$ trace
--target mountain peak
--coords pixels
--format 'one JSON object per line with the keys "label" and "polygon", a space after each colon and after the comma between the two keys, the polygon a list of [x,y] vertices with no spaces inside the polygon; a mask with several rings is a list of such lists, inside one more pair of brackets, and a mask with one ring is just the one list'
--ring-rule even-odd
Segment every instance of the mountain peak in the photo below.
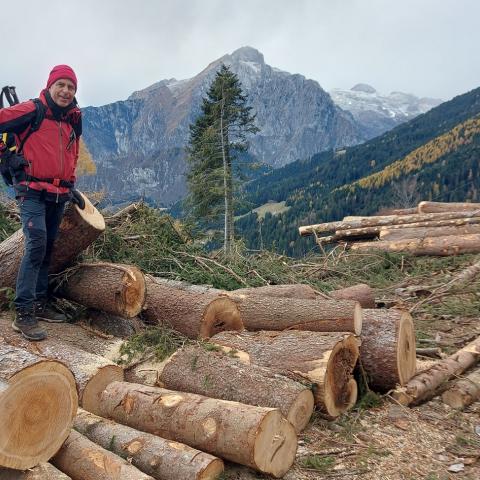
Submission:
{"label": "mountain peak", "polygon": [[352,91],[356,91],[365,93],[369,93],[371,94],[376,93],[376,89],[371,86],[367,84],[361,83],[359,83],[357,84],[351,88]]}
{"label": "mountain peak", "polygon": [[231,55],[232,60],[239,61],[256,62],[254,63],[264,64],[264,58],[263,54],[256,49],[252,47],[248,46],[244,46],[234,51]]}

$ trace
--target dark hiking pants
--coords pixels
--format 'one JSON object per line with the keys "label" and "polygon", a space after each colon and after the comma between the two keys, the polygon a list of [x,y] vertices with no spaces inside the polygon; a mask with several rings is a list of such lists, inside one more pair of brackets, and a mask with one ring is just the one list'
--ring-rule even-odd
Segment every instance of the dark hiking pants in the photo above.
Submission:
{"label": "dark hiking pants", "polygon": [[58,232],[64,209],[64,203],[55,203],[36,198],[25,197],[19,200],[20,214],[25,241],[24,254],[20,266],[17,278],[15,303],[16,309],[29,310],[33,308],[34,301],[46,298],[48,293],[48,272],[53,244]]}

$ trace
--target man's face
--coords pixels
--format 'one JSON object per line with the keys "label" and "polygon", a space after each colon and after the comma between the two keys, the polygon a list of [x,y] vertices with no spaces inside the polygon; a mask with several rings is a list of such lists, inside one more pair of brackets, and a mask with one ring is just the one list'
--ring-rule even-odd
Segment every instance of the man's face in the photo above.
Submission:
{"label": "man's face", "polygon": [[51,96],[53,100],[57,105],[61,107],[65,107],[69,105],[73,100],[76,91],[74,83],[68,79],[59,79],[54,83],[50,86],[49,91]]}

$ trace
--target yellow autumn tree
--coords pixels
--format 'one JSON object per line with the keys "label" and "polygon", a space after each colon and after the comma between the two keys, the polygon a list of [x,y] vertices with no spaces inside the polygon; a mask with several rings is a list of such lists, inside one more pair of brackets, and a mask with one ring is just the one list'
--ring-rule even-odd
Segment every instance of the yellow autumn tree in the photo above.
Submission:
{"label": "yellow autumn tree", "polygon": [[84,138],[80,138],[80,143],[79,156],[77,166],[77,171],[76,169],[77,176],[90,175],[94,175],[96,172],[96,166],[90,153],[83,139]]}

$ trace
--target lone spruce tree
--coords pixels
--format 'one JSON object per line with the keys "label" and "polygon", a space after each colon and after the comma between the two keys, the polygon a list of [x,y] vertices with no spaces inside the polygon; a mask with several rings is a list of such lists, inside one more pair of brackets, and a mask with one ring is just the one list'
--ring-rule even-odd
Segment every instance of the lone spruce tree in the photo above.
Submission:
{"label": "lone spruce tree", "polygon": [[238,154],[248,149],[247,135],[257,133],[258,129],[254,124],[255,116],[251,114],[252,107],[247,106],[247,95],[243,94],[240,80],[227,66],[222,64],[202,102],[201,113],[194,124],[190,125],[190,137],[188,147],[188,161],[190,168],[186,178],[189,188],[188,201],[191,213],[195,217],[203,220],[208,224],[219,220],[223,214],[224,220],[224,250],[227,255],[231,253],[234,237],[234,180],[233,167]]}

